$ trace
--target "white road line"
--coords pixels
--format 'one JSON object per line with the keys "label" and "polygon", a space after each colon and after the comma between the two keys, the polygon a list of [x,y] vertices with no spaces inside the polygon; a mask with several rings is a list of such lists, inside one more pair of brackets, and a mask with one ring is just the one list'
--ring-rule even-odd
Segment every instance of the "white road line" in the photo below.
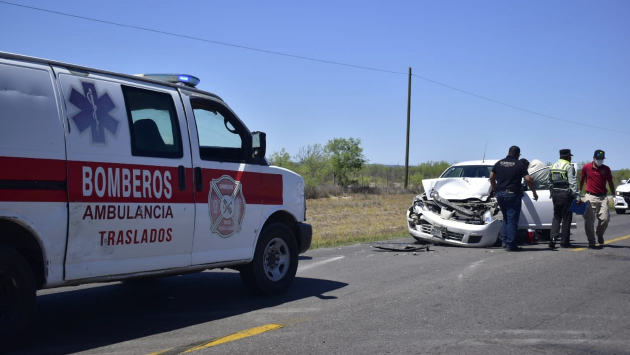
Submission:
{"label": "white road line", "polygon": [[472,263],[474,264],[469,265],[469,269],[471,270],[466,271],[463,273],[458,275],[458,279],[463,279],[465,275],[463,274],[468,274],[472,272],[477,266],[484,262],[484,260],[479,260],[479,261]]}
{"label": "white road line", "polygon": [[297,272],[299,273],[306,270],[316,267],[326,264],[330,262],[336,261],[341,259],[345,257],[343,256],[338,256],[330,259],[318,261],[307,265],[299,265],[298,268]]}

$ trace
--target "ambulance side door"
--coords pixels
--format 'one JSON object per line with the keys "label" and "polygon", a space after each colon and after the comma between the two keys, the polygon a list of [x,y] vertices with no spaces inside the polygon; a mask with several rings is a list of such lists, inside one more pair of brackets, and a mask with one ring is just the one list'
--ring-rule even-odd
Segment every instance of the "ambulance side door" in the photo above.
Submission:
{"label": "ambulance side door", "polygon": [[63,68],[55,68],[67,111],[68,128],[67,135],[69,220],[65,270],[65,280],[72,280],[186,267],[190,265],[194,225],[194,210],[191,160],[185,115],[177,90],[168,87],[98,74],[71,72]]}
{"label": "ambulance side door", "polygon": [[260,164],[253,162],[251,148],[251,134],[247,128],[221,100],[189,93],[182,90],[182,96],[188,117],[195,184],[195,201],[196,205],[195,234],[192,255],[192,264],[197,265],[228,261],[245,260],[251,258],[253,248],[259,229],[262,213]]}

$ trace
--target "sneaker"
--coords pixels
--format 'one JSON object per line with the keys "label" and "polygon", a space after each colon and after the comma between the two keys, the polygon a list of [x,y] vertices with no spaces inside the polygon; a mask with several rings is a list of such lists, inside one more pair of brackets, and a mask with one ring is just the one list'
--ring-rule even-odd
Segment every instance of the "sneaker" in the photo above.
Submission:
{"label": "sneaker", "polygon": [[549,248],[554,249],[556,245],[555,242],[551,241],[550,243],[549,241]]}
{"label": "sneaker", "polygon": [[604,239],[603,238],[599,239],[601,238],[598,238],[598,243],[601,245],[605,244],[604,243]]}

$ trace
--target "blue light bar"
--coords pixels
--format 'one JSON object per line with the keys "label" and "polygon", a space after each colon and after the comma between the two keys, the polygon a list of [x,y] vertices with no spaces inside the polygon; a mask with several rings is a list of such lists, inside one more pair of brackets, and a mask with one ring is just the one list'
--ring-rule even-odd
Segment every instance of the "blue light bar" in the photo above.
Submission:
{"label": "blue light bar", "polygon": [[196,87],[199,83],[200,79],[194,76],[185,74],[138,74],[137,76],[148,78],[155,80],[163,81],[171,83],[179,84],[192,87]]}

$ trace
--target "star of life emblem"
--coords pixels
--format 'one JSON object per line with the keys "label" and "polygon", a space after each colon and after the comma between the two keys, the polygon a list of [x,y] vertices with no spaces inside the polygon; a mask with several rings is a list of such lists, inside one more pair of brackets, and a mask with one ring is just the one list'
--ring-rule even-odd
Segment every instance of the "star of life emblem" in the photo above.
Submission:
{"label": "star of life emblem", "polygon": [[103,93],[99,96],[95,84],[91,82],[81,82],[83,91],[83,94],[73,87],[72,88],[68,101],[70,103],[80,110],[72,118],[78,129],[82,133],[89,128],[91,132],[91,138],[93,143],[106,143],[105,131],[108,131],[115,136],[120,122],[108,114],[117,107],[107,92]]}
{"label": "star of life emblem", "polygon": [[246,202],[242,192],[242,184],[226,174],[217,179],[212,179],[210,184],[209,201],[209,213],[211,221],[211,232],[225,238],[229,237],[236,232],[240,231],[245,213]]}

